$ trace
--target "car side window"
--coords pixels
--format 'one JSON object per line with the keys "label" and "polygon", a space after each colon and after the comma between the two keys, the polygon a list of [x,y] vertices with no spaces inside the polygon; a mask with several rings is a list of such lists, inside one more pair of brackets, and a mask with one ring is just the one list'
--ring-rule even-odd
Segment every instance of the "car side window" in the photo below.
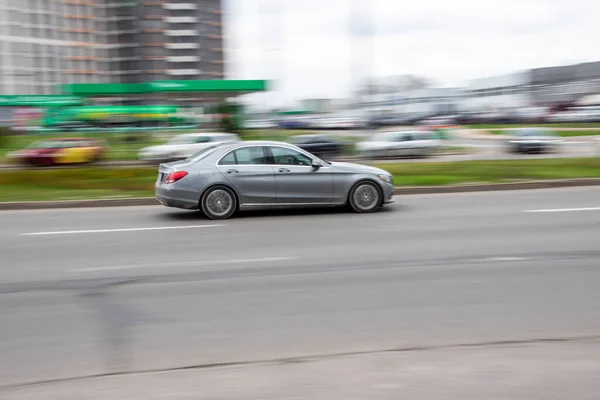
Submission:
{"label": "car side window", "polygon": [[225,165],[262,164],[267,164],[267,161],[263,147],[245,147],[233,151],[223,157],[219,163],[221,165]]}
{"label": "car side window", "polygon": [[279,147],[270,147],[271,152],[274,158],[275,164],[280,165],[291,165],[306,166],[310,166],[312,162],[311,158],[295,150],[287,148]]}
{"label": "car side window", "polygon": [[221,165],[233,165],[237,164],[237,160],[236,158],[235,151],[232,151],[221,159],[219,163]]}

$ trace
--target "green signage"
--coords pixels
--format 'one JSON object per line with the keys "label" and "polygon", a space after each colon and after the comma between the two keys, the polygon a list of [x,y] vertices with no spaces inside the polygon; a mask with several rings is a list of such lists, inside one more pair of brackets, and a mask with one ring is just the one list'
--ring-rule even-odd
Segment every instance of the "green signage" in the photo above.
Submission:
{"label": "green signage", "polygon": [[266,81],[262,80],[165,80],[161,81],[153,81],[148,83],[149,89],[153,92],[254,92],[267,90],[267,86]]}
{"label": "green signage", "polygon": [[71,95],[84,96],[90,96],[139,94],[158,93],[181,92],[195,92],[199,93],[204,92],[216,92],[238,94],[255,92],[267,90],[267,81],[260,80],[163,80],[143,83],[123,84],[74,84],[62,85],[61,89],[62,93]]}
{"label": "green signage", "polygon": [[115,95],[140,94],[148,93],[148,83],[137,83],[125,84],[113,83],[111,84],[71,84],[61,85],[61,92],[65,94],[81,96]]}
{"label": "green signage", "polygon": [[83,104],[83,100],[79,97],[67,95],[5,95],[0,97],[0,106],[15,107],[38,107],[61,106],[71,106]]}

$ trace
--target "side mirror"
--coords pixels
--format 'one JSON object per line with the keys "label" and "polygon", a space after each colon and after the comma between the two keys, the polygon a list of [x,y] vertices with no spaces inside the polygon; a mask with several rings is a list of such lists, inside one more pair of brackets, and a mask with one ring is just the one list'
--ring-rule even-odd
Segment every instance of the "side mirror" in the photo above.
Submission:
{"label": "side mirror", "polygon": [[322,167],[322,165],[318,162],[314,160],[311,162],[311,166],[315,169],[318,169]]}

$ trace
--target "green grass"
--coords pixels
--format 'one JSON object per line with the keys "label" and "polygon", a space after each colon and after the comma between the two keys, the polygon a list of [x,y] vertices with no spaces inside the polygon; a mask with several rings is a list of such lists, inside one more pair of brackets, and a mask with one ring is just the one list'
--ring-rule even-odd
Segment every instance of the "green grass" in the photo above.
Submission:
{"label": "green grass", "polygon": [[600,123],[541,123],[539,124],[484,124],[466,125],[465,128],[474,129],[507,129],[511,128],[532,127],[564,128],[600,128]]}
{"label": "green grass", "polygon": [[59,200],[89,198],[99,198],[117,196],[133,197],[154,196],[154,184],[157,174],[157,168],[124,168],[116,169],[87,167],[89,168],[41,169],[10,170],[0,171],[0,185],[3,189],[0,193],[0,201],[51,200]]}
{"label": "green grass", "polygon": [[[116,169],[87,167],[83,168],[55,169],[0,170],[0,201],[62,200],[91,198],[136,197],[154,196],[154,184],[157,174],[157,168],[132,168]],[[416,162],[380,164],[376,165],[394,174],[395,185],[404,186],[442,185],[470,183],[485,183],[531,180],[581,178],[600,177],[600,157],[593,158],[539,159],[479,161],[439,162],[420,163]]]}
{"label": "green grass", "polygon": [[391,172],[395,178],[395,184],[403,186],[441,185],[486,182],[503,182],[525,180],[563,179],[600,177],[600,158],[592,158],[554,159],[495,160],[481,160],[454,162],[377,164],[377,166]]}
{"label": "green grass", "polygon": [[[600,128],[596,130],[552,130],[555,134],[561,137],[568,137],[591,136],[600,136]],[[496,135],[503,135],[510,134],[511,131],[507,130],[488,130],[489,133]]]}

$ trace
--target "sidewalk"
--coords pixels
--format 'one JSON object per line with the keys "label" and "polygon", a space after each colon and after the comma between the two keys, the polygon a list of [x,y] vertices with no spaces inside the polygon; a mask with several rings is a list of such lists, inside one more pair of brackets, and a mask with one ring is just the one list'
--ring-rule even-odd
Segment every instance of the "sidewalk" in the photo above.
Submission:
{"label": "sidewalk", "polygon": [[261,363],[227,367],[220,367],[102,377],[10,389],[0,390],[0,398],[7,400],[63,400],[68,399],[111,400],[115,399],[148,400],[158,399],[281,400],[288,399],[367,400],[429,399],[444,400],[488,400],[529,399],[562,400],[566,399],[595,400],[600,399],[600,341],[574,341],[570,342],[537,342],[507,345],[496,345],[414,350],[321,358],[293,362]]}

